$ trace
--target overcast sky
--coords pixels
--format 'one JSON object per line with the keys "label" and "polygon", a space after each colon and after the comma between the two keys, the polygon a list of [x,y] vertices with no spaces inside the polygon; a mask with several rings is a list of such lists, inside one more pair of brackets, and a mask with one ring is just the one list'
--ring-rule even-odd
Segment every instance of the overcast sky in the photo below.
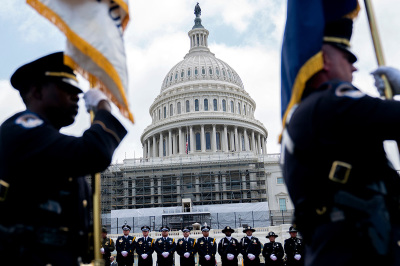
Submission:
{"label": "overcast sky", "polygon": [[[279,153],[278,136],[281,130],[280,105],[280,52],[286,16],[286,1],[280,0],[204,0],[199,2],[202,10],[202,24],[209,32],[209,47],[216,57],[226,62],[235,69],[243,81],[245,89],[256,102],[255,117],[264,124],[269,133],[267,145],[267,153]],[[113,162],[121,163],[124,158],[142,157],[142,147],[140,137],[144,130],[151,122],[149,107],[160,92],[161,84],[169,70],[184,57],[190,47],[189,39],[187,34],[194,24],[194,8],[197,2],[185,0],[137,0],[129,1],[130,21],[124,36],[126,48],[129,77],[128,100],[135,119],[134,125],[120,115],[115,107],[113,113],[117,115],[128,130],[128,134],[114,155]],[[2,37],[0,53],[0,123],[16,112],[25,109],[18,94],[10,85],[9,78],[20,65],[52,52],[65,50],[65,37],[57,28],[29,6],[22,0],[3,1],[0,11],[0,32]],[[352,49],[360,60],[355,65],[359,70],[354,75],[354,84],[369,95],[378,96],[369,73],[377,67],[363,2],[359,1],[362,9],[355,23],[352,41]],[[399,50],[400,2],[396,0],[382,0],[373,2],[387,65],[400,68],[400,54]],[[62,130],[64,133],[78,136],[91,125],[81,99],[79,113],[75,124]],[[80,79],[85,91],[88,87],[87,81]]]}

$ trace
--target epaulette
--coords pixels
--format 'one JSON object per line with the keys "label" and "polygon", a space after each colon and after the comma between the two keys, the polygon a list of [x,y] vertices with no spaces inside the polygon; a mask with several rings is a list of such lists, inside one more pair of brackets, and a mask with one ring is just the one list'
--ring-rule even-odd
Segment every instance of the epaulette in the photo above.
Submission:
{"label": "epaulette", "polygon": [[337,85],[335,89],[335,95],[338,97],[347,97],[355,99],[358,99],[366,95],[362,92],[356,88],[351,84],[347,82],[343,82],[338,84]]}
{"label": "epaulette", "polygon": [[19,125],[24,128],[27,129],[29,129],[37,127],[43,124],[44,122],[43,120],[39,118],[36,114],[32,113],[23,113],[15,119],[15,124]]}

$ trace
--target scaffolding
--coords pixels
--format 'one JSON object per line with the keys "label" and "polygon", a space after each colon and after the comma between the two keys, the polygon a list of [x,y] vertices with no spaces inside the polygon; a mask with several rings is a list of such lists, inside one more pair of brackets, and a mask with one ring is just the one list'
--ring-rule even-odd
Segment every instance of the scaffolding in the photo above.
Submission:
{"label": "scaffolding", "polygon": [[180,206],[183,198],[190,198],[194,205],[209,205],[234,203],[262,202],[267,201],[265,170],[264,165],[264,156],[241,152],[236,153],[209,155],[183,155],[179,157],[161,158],[147,160],[139,159],[125,159],[124,164],[112,165],[102,173],[102,213],[108,213],[113,210]]}

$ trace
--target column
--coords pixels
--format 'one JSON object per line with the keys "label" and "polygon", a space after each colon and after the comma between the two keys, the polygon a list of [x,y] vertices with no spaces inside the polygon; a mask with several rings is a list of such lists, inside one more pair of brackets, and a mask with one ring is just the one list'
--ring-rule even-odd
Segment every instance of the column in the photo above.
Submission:
{"label": "column", "polygon": [[148,150],[147,155],[148,158],[151,157],[151,145],[150,138],[148,138],[147,141],[147,146]]}
{"label": "column", "polygon": [[147,143],[148,142],[144,141],[143,150],[143,158],[146,158],[147,147]]}
{"label": "column", "polygon": [[217,173],[215,176],[215,193],[214,191],[215,196],[215,200],[220,200],[220,196],[219,192],[220,194],[219,183],[219,178]]}
{"label": "column", "polygon": [[153,157],[156,157],[156,137],[157,136],[153,135]]}
{"label": "column", "polygon": [[179,145],[179,154],[183,154],[182,142],[183,136],[181,126],[179,129],[179,143],[176,144]]}
{"label": "column", "polygon": [[195,182],[196,186],[195,184],[196,189],[195,187],[196,191],[196,201],[199,202],[200,200],[200,196],[199,191],[200,193],[200,188],[199,184],[200,184],[199,176],[196,176],[195,178]]}
{"label": "column", "polygon": [[238,130],[237,126],[234,127],[235,143],[235,151],[238,151],[236,152],[240,151],[239,146],[239,141]]}
{"label": "column", "polygon": [[162,187],[161,176],[158,180],[158,186],[157,184],[158,188],[157,190],[158,192],[157,191],[158,196],[158,204],[161,204],[162,200]]}
{"label": "column", "polygon": [[194,147],[195,142],[195,138],[193,132],[193,126],[190,126],[190,153],[194,153],[195,151],[195,145]]}
{"label": "column", "polygon": [[223,196],[223,200],[227,200],[226,184],[226,175],[224,174],[222,174],[222,186]]}
{"label": "column", "polygon": [[154,177],[150,177],[150,186],[152,187],[150,187],[151,203],[154,204]]}
{"label": "column", "polygon": [[246,190],[248,189],[246,183],[246,175],[245,173],[241,175],[242,179],[242,191],[243,199],[247,199],[247,192]]}
{"label": "column", "polygon": [[261,154],[261,140],[259,132],[257,135],[257,143],[258,141],[257,146],[258,154]]}
{"label": "column", "polygon": [[216,140],[216,126],[214,123],[212,126],[212,136],[211,140],[212,144],[211,142],[212,147],[212,151],[215,152],[217,151]]}
{"label": "column", "polygon": [[160,132],[159,137],[159,157],[163,157],[163,136],[162,132]]}
{"label": "column", "polygon": [[177,154],[177,137],[175,131],[172,135],[173,143],[173,153],[174,155]]}
{"label": "column", "polygon": [[262,138],[261,137],[263,151],[262,152],[263,154],[267,154],[266,147],[265,139],[263,135]]}
{"label": "column", "polygon": [[171,129],[169,129],[168,144],[168,155],[171,156],[172,154],[172,133]]}
{"label": "column", "polygon": [[177,177],[176,180],[176,185],[177,183],[176,187],[177,191],[176,190],[177,197],[177,201],[178,203],[182,201],[181,198],[181,190],[180,181],[180,177]]}
{"label": "column", "polygon": [[131,182],[132,186],[132,191],[131,189],[132,195],[132,204],[136,204],[136,180],[134,179],[132,179],[132,184]]}
{"label": "column", "polygon": [[252,141],[251,145],[251,149],[255,155],[256,153],[256,148],[255,139],[255,135],[254,130],[252,130],[251,135],[251,141]]}
{"label": "column", "polygon": [[231,130],[230,133],[230,147],[231,151],[235,151],[235,142],[234,140],[235,134],[234,130]]}
{"label": "column", "polygon": [[206,151],[205,135],[204,126],[205,125],[201,125],[201,151],[204,152]]}
{"label": "column", "polygon": [[248,129],[244,128],[244,137],[245,151],[249,151],[249,143],[248,139],[247,130]]}
{"label": "column", "polygon": [[228,152],[228,140],[227,129],[227,125],[224,125],[224,130],[223,145],[223,150],[224,152]]}

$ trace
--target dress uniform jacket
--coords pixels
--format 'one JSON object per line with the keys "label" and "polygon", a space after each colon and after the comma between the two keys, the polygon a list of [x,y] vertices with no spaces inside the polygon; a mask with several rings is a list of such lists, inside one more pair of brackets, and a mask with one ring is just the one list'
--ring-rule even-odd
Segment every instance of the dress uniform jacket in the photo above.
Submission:
{"label": "dress uniform jacket", "polygon": [[[282,139],[283,149],[282,159],[285,182],[295,207],[296,225],[314,256],[314,265],[326,265],[326,261],[333,265],[356,264],[371,264],[374,257],[380,257],[377,253],[387,250],[388,240],[397,234],[394,243],[400,239],[398,232],[390,231],[394,224],[399,228],[399,193],[397,188],[400,187],[398,175],[387,159],[383,144],[384,140],[396,140],[399,144],[400,128],[400,103],[396,101],[383,100],[365,95],[350,83],[333,81],[324,84],[318,89],[305,94],[303,100],[292,112]],[[325,249],[336,250],[340,253],[353,254],[351,261],[343,256],[332,258],[324,253]],[[356,240],[357,246],[351,241],[343,241],[342,235],[356,235],[364,237]],[[400,254],[400,247],[393,244],[393,254]],[[385,264],[383,260],[379,260],[374,263]],[[376,204],[371,204],[372,199]]]}
{"label": "dress uniform jacket", "polygon": [[[43,254],[47,250],[46,246],[53,247],[52,255],[56,253],[54,249],[58,246],[61,253],[70,252],[73,257],[84,256],[88,241],[86,237],[90,229],[91,190],[83,175],[102,171],[107,168],[111,161],[114,150],[126,134],[125,130],[118,120],[107,111],[99,110],[96,114],[92,126],[80,137],[67,136],[61,133],[46,120],[35,113],[28,111],[17,113],[3,123],[0,128],[0,179],[9,184],[8,190],[4,201],[0,201],[0,213],[13,213],[13,215],[2,215],[0,225],[10,229],[10,236],[5,238],[11,241],[24,237],[24,241],[16,243],[8,243],[1,241],[0,245],[13,246],[12,250],[5,251],[8,256],[24,257],[14,253],[19,251],[18,245],[30,244],[23,249]],[[25,232],[23,236],[17,236],[17,231],[11,229],[15,226],[19,226],[33,233]],[[57,256],[55,263],[76,264],[68,261],[69,257]],[[15,211],[23,206],[24,211]],[[88,257],[87,264],[92,260]],[[4,247],[0,247],[1,253]]]}
{"label": "dress uniform jacket", "polygon": [[[217,252],[217,246],[216,239],[211,237],[207,237],[207,241],[205,237],[202,237],[197,239],[196,245],[197,251],[199,255],[199,261],[200,265],[205,266],[215,266],[215,256]],[[209,261],[205,259],[205,255],[209,255],[211,257]]]}
{"label": "dress uniform jacket", "polygon": [[[240,241],[241,249],[241,253],[243,256],[243,262],[245,266],[252,265],[256,265],[258,266],[260,263],[259,255],[261,254],[261,243],[258,238],[252,236],[250,240],[247,236],[244,236]],[[256,257],[253,261],[248,258],[248,254],[252,254]]]}
{"label": "dress uniform jacket", "polygon": [[[177,242],[176,252],[180,257],[180,265],[190,266],[194,266],[195,264],[195,259],[194,257],[197,251],[196,250],[195,246],[196,240],[192,238],[189,237],[187,241],[183,238],[179,239]],[[184,257],[184,254],[187,252],[191,254],[188,258]]]}
{"label": "dress uniform jacket", "polygon": [[[146,237],[146,241],[144,237],[143,237],[136,239],[136,252],[138,255],[138,265],[141,266],[152,266],[153,262],[152,255],[154,251],[153,244],[154,246],[154,240],[150,237]],[[148,257],[144,259],[140,256],[147,253]]]}
{"label": "dress uniform jacket", "polygon": [[[285,240],[284,247],[287,258],[286,264],[287,266],[304,265],[304,247],[302,239],[296,237],[292,237],[290,238]],[[296,261],[295,256],[297,254],[301,255],[301,259]]]}
{"label": "dress uniform jacket", "polygon": [[114,242],[111,238],[107,238],[107,237],[102,239],[102,243],[101,247],[104,248],[104,254],[102,254],[102,256],[107,266],[110,262],[111,252],[113,252],[115,250],[115,246]]}
{"label": "dress uniform jacket", "polygon": [[[230,241],[227,237],[221,239],[218,245],[218,253],[221,257],[222,265],[225,266],[230,265],[234,266],[238,265],[238,261],[237,257],[240,252],[240,245],[238,240],[232,237]],[[230,260],[227,258],[227,254],[231,254],[234,255],[234,259]]]}
{"label": "dress uniform jacket", "polygon": [[[156,240],[154,244],[154,250],[156,251],[157,255],[157,264],[160,266],[164,265],[166,266],[170,266],[174,264],[174,253],[176,249],[176,244],[174,239],[169,237],[163,238],[165,237],[161,237]],[[163,252],[168,252],[169,256],[165,259],[162,255]]]}
{"label": "dress uniform jacket", "polygon": [[[119,236],[116,241],[117,261],[117,262],[119,266],[123,265],[123,266],[127,265],[132,266],[134,262],[134,252],[136,244],[135,243],[135,237],[131,236],[128,235],[127,237],[123,236]],[[127,251],[128,255],[125,257],[120,253],[123,251]]]}
{"label": "dress uniform jacket", "polygon": [[[269,242],[264,245],[262,253],[265,259],[265,264],[266,266],[271,265],[282,266],[284,265],[283,260],[284,253],[284,249],[281,243],[277,242]],[[277,260],[273,261],[270,257],[273,253],[277,258]]]}

